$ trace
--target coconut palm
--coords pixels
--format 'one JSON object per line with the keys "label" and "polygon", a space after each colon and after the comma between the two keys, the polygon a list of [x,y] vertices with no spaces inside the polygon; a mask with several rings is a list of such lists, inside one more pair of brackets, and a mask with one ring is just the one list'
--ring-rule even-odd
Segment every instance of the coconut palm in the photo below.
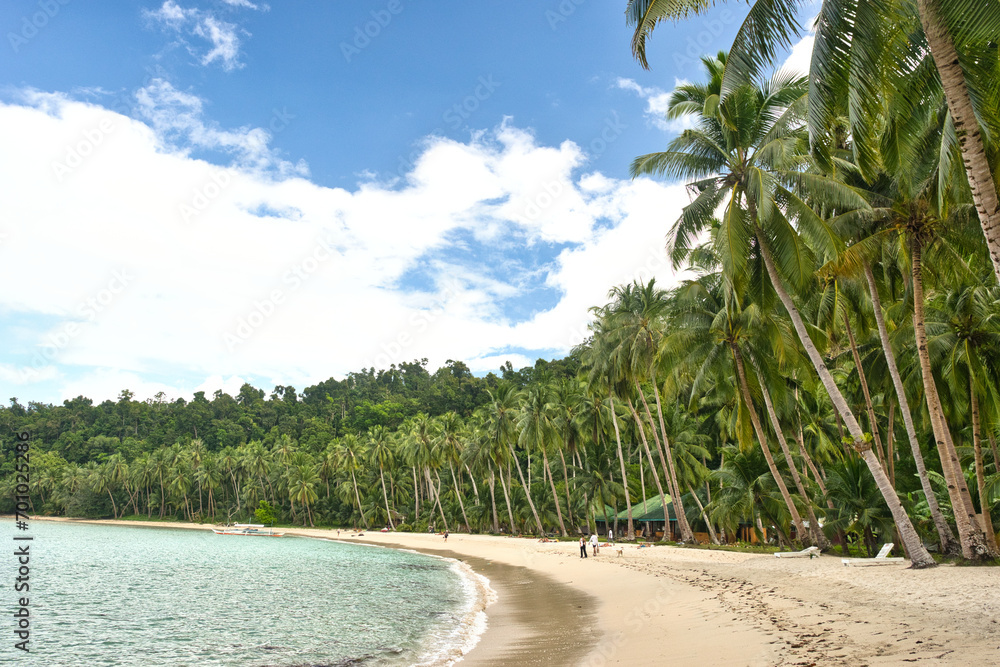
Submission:
{"label": "coconut palm", "polygon": [[395,454],[390,443],[390,436],[387,430],[381,426],[376,426],[369,430],[367,437],[369,462],[378,467],[387,519],[390,529],[395,529],[385,484],[385,468],[392,465],[395,458]]}
{"label": "coconut palm", "polygon": [[846,425],[855,448],[864,457],[899,527],[900,535],[915,567],[934,566],[934,561],[920,541],[891,484],[807,328],[785,284],[801,289],[812,277],[815,266],[814,252],[826,260],[837,256],[842,244],[826,222],[795,192],[802,189],[841,211],[869,207],[865,199],[855,190],[826,177],[803,172],[800,151],[806,102],[806,80],[780,73],[765,83],[741,86],[728,94],[713,112],[706,110],[697,116],[697,128],[686,130],[663,151],[635,158],[631,170],[633,175],[666,175],[692,179],[698,194],[671,231],[672,242],[689,244],[711,225],[717,207],[724,206],[716,247],[726,278],[739,290],[754,282],[751,264],[763,264],[766,280],[785,308],[800,341],[833,404]]}
{"label": "coconut palm", "polygon": [[518,444],[527,451],[537,451],[542,453],[544,477],[549,479],[558,525],[562,536],[567,536],[566,530],[555,484],[548,462],[547,450],[555,436],[549,408],[550,398],[549,377],[540,377],[526,389],[523,404],[514,424],[518,434]]}
{"label": "coconut palm", "polygon": [[[526,501],[539,534],[544,534],[544,529],[527,485],[513,445],[518,438],[516,423],[518,412],[518,393],[511,384],[502,383],[489,392],[490,399],[484,409],[486,433],[494,447],[501,448],[505,446],[509,451],[510,459],[517,471],[525,495]],[[508,497],[508,508],[511,502]],[[513,525],[513,514],[510,519]],[[505,495],[508,491],[504,486]]]}
{"label": "coconut palm", "polygon": [[[870,3],[859,0],[824,0],[818,19],[811,63],[810,128],[814,144],[819,141],[831,117],[838,113],[848,98],[850,122],[861,164],[874,162],[866,156],[874,151],[872,120],[876,118],[886,92],[900,90],[895,84],[914,72],[930,69],[936,76],[905,93],[912,107],[922,105],[927,84],[942,88],[978,215],[990,252],[996,278],[1000,282],[1000,196],[990,163],[990,151],[984,137],[1000,132],[1000,117],[995,106],[996,61],[987,55],[1000,30],[1000,12],[990,0],[917,0],[913,2]],[[800,32],[797,15],[805,0],[756,0],[735,37],[721,82],[723,98],[760,75]],[[646,69],[645,41],[658,23],[700,13],[715,5],[715,0],[629,0],[626,10],[628,23],[635,26],[631,51]]]}

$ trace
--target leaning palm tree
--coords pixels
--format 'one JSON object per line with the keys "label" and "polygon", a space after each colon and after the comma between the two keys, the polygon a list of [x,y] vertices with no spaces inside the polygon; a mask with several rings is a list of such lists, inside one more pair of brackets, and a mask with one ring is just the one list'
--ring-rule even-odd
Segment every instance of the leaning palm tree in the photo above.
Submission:
{"label": "leaning palm tree", "polygon": [[740,86],[723,99],[715,109],[705,109],[698,115],[696,128],[683,131],[664,151],[638,157],[631,166],[632,175],[665,175],[691,179],[698,194],[671,230],[672,245],[688,247],[712,224],[717,208],[724,207],[716,248],[726,277],[739,289],[752,282],[754,265],[764,265],[759,285],[767,284],[779,298],[807,355],[849,433],[853,445],[867,463],[897,523],[904,544],[916,568],[936,565],[923,545],[872,448],[810,334],[785,282],[800,289],[810,282],[815,268],[814,251],[827,259],[837,256],[843,243],[797,192],[803,190],[840,211],[868,207],[867,201],[853,189],[831,179],[802,171],[805,161],[798,149],[803,140],[807,82],[802,78],[778,72],[770,81]]}

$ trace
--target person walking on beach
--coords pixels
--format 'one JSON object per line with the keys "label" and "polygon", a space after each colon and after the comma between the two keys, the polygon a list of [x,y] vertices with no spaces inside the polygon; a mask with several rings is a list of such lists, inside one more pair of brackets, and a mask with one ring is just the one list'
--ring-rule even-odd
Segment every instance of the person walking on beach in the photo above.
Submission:
{"label": "person walking on beach", "polygon": [[598,537],[596,533],[591,535],[590,542],[593,555],[596,556],[598,553]]}
{"label": "person walking on beach", "polygon": [[608,535],[608,542],[612,547],[613,545],[613,530],[609,528]]}
{"label": "person walking on beach", "polygon": [[450,533],[446,530],[444,533],[444,541],[446,542],[448,538],[449,534]]}
{"label": "person walking on beach", "polygon": [[587,558],[586,541],[582,535],[579,542],[580,552],[580,558]]}

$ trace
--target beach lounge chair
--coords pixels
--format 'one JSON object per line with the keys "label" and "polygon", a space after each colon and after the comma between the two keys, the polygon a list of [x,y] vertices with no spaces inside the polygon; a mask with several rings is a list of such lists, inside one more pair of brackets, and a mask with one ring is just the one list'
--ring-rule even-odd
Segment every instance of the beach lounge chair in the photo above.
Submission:
{"label": "beach lounge chair", "polygon": [[893,547],[895,543],[885,543],[875,558],[846,558],[841,560],[844,566],[861,565],[879,565],[900,562],[907,559],[900,557],[893,557],[891,558],[887,556]]}
{"label": "beach lounge chair", "polygon": [[811,559],[820,555],[820,549],[814,545],[797,552],[776,552],[774,557],[789,558],[807,557]]}

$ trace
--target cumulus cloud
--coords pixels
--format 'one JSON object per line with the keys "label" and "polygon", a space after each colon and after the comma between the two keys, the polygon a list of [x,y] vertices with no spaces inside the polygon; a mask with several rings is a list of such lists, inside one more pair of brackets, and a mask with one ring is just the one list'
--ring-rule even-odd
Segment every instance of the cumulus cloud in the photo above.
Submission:
{"label": "cumulus cloud", "polygon": [[[10,324],[0,324],[7,345],[0,359],[0,382],[11,385],[27,368],[36,371],[21,393],[58,401],[81,394],[112,399],[126,386],[144,399],[164,390],[170,397],[219,387],[231,392],[243,380],[300,387],[354,370],[426,357],[433,365],[460,358],[476,371],[494,369],[507,358],[519,366],[536,354],[563,354],[585,337],[590,307],[604,303],[610,286],[634,279],[673,280],[664,253],[664,234],[687,200],[684,189],[642,179],[623,181],[586,171],[586,156],[577,144],[543,145],[531,132],[508,121],[463,143],[435,136],[426,140],[411,169],[398,181],[366,181],[351,189],[324,187],[281,165],[260,128],[221,129],[203,120],[200,99],[159,80],[140,91],[142,114],[137,119],[59,95],[33,93],[17,103],[0,104],[0,140],[8,157],[0,163],[4,239],[0,246],[0,281],[18,288],[0,292],[0,309],[21,323],[15,336]],[[197,156],[199,146],[227,152],[233,163],[221,167]],[[530,308],[508,309],[503,304],[524,304],[540,293],[546,296]]]}

